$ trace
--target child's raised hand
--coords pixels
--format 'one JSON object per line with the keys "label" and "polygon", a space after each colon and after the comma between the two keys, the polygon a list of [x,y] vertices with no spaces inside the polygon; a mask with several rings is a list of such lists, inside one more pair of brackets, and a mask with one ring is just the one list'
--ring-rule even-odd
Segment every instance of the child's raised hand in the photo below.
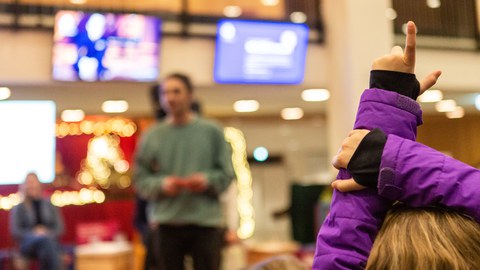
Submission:
{"label": "child's raised hand", "polygon": [[[415,73],[416,53],[416,27],[413,21],[409,21],[407,24],[407,32],[405,46],[405,51],[399,46],[393,47],[390,54],[385,55],[375,60],[372,65],[372,70],[383,70],[394,71],[413,74]],[[424,78],[420,83],[420,95],[434,85],[441,74],[441,70],[436,70]]]}

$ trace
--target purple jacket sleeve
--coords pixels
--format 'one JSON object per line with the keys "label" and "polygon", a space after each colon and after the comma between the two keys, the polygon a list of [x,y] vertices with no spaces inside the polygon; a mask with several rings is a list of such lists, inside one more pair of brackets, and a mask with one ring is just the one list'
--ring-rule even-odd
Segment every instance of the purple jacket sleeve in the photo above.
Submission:
{"label": "purple jacket sleeve", "polygon": [[401,201],[413,206],[422,206],[436,204],[443,205],[469,215],[480,223],[480,171],[472,167],[417,142],[412,141],[393,135],[389,135],[383,153],[380,168],[378,191],[380,195],[391,200]]}
{"label": "purple jacket sleeve", "polygon": [[[386,213],[391,205],[391,201],[378,195],[376,189],[365,189],[360,191],[345,193],[334,191],[330,212],[323,224],[318,234],[313,269],[364,269],[374,240]],[[354,129],[368,129],[379,128],[387,134],[394,134],[412,140],[416,138],[416,127],[421,124],[421,111],[419,106],[414,100],[393,92],[377,89],[369,89],[362,94],[355,124]],[[341,170],[336,179],[346,179],[351,177],[346,170]]]}

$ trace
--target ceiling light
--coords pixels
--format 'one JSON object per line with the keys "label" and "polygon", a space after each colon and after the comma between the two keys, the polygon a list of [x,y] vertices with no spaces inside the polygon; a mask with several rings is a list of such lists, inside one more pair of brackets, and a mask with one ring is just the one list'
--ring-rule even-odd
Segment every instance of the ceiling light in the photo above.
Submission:
{"label": "ceiling light", "polygon": [[253,112],[258,110],[259,109],[259,105],[258,101],[254,100],[239,100],[235,102],[233,107],[236,112]]}
{"label": "ceiling light", "polygon": [[437,102],[443,99],[443,93],[439,90],[428,90],[418,97],[418,101],[421,102],[426,103],[433,102]]}
{"label": "ceiling light", "polygon": [[313,102],[317,102],[324,101],[329,99],[330,95],[329,91],[326,89],[309,89],[302,91],[302,95],[301,93],[302,98],[304,101]]}
{"label": "ceiling light", "polygon": [[74,109],[76,110],[66,110],[62,111],[61,116],[62,121],[65,122],[78,122],[82,121],[85,117],[85,115],[84,111],[79,109]]}
{"label": "ceiling light", "polygon": [[286,108],[282,109],[281,113],[281,117],[285,120],[296,120],[300,119],[304,116],[304,112],[303,109],[296,107],[294,108]]}
{"label": "ceiling light", "polygon": [[7,87],[0,87],[0,100],[3,100],[8,99],[11,95],[11,90]]}
{"label": "ceiling light", "polygon": [[392,8],[387,8],[385,11],[385,15],[387,19],[391,20],[395,20],[397,17],[397,12]]}
{"label": "ceiling light", "polygon": [[266,6],[275,6],[279,4],[279,0],[261,0],[261,3]]}
{"label": "ceiling light", "polygon": [[441,1],[439,0],[427,0],[426,3],[428,7],[433,9],[438,8],[441,6]]}
{"label": "ceiling light", "polygon": [[307,17],[305,13],[303,12],[297,11],[290,13],[290,20],[295,23],[305,23],[307,21]]}
{"label": "ceiling light", "polygon": [[475,105],[476,109],[480,111],[480,94],[478,94],[475,99]]}
{"label": "ceiling light", "polygon": [[103,101],[102,108],[103,112],[108,113],[121,113],[127,111],[129,106],[128,107],[128,102],[124,100],[108,100],[104,102]]}
{"label": "ceiling light", "polygon": [[457,118],[461,118],[465,115],[465,111],[463,107],[459,106],[457,106],[454,111],[450,112],[446,112],[446,116],[451,119]]}
{"label": "ceiling light", "polygon": [[223,14],[227,17],[233,18],[235,17],[239,17],[242,13],[242,9],[238,6],[225,6],[223,10]]}
{"label": "ceiling light", "polygon": [[80,5],[84,4],[88,1],[86,0],[70,0],[70,3]]}
{"label": "ceiling light", "polygon": [[457,106],[456,101],[451,99],[449,100],[443,100],[436,103],[435,108],[438,112],[451,112],[455,110]]}

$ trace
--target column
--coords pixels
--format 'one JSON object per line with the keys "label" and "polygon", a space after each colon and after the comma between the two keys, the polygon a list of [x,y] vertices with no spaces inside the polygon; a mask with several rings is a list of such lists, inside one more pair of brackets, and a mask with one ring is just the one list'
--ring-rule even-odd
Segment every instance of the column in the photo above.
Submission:
{"label": "column", "polygon": [[[385,10],[390,7],[390,0],[323,0],[322,7],[325,25],[325,42],[329,64],[328,85],[331,95],[327,108],[327,128],[329,157],[333,157],[353,126],[360,96],[364,89],[369,87],[369,73],[373,60],[389,52],[393,44],[393,23],[385,17]],[[336,176],[336,170],[332,168],[332,177]]]}

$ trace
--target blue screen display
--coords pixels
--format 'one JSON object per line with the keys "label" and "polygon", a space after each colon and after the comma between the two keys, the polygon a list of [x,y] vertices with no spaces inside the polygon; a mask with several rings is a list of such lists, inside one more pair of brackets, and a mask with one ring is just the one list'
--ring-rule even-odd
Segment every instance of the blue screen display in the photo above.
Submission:
{"label": "blue screen display", "polygon": [[276,84],[298,84],[302,82],[304,77],[305,60],[308,41],[308,29],[307,25],[290,23],[223,20],[218,23],[214,72],[214,80],[218,83]]}

